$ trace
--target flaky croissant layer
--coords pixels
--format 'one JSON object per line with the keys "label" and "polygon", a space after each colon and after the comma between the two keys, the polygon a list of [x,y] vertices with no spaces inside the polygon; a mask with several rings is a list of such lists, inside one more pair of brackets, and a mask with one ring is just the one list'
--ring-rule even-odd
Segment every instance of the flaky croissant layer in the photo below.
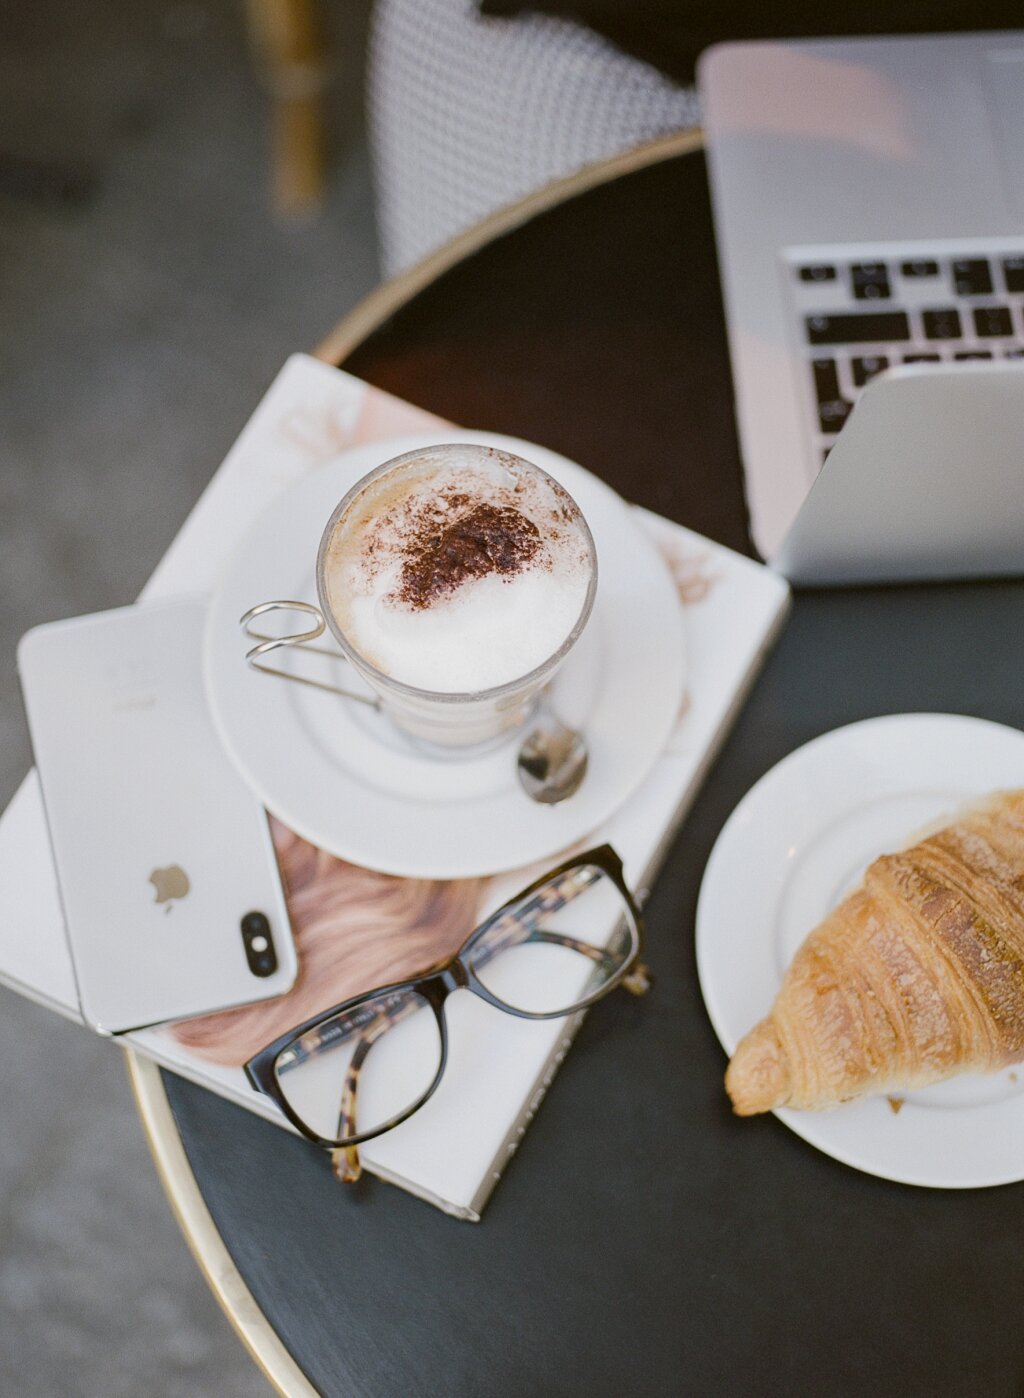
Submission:
{"label": "flaky croissant layer", "polygon": [[726,1072],[726,1087],[737,1114],[750,1115],[783,1106],[821,1110],[864,1095],[911,1090],[969,1071],[991,1071],[1024,1058],[1024,790],[996,794],[905,851],[881,856],[868,868],[862,885],[807,937],[788,968],[771,1013],[740,1042]]}

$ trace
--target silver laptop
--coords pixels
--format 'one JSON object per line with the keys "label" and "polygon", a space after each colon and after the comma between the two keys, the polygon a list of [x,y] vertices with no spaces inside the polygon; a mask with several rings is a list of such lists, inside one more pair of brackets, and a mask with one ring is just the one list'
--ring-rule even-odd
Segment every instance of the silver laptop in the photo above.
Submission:
{"label": "silver laptop", "polygon": [[855,582],[1024,573],[1024,31],[961,36],[724,44],[705,52],[698,73],[752,535],[763,556],[797,582]]}

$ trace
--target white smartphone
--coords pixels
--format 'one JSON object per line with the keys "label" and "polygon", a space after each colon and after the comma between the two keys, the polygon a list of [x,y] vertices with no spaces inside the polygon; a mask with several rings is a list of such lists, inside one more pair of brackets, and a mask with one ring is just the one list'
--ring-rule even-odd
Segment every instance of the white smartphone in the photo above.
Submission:
{"label": "white smartphone", "polygon": [[200,662],[206,603],[192,598],[133,606],[40,626],[21,638],[18,665],[42,790],[83,1018],[98,1032],[112,1034],[275,996],[292,986],[298,966],[266,812],[224,752],[208,714]]}

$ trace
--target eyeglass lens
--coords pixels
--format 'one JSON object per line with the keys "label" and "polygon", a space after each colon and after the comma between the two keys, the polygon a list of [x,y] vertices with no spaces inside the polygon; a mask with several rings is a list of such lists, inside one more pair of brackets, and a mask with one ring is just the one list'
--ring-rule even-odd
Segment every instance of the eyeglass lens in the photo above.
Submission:
{"label": "eyeglass lens", "polygon": [[464,958],[483,988],[510,1008],[528,1014],[561,1014],[597,997],[617,978],[636,950],[636,931],[629,907],[615,882],[596,865],[574,866],[511,905],[493,923],[485,925],[464,951]]}
{"label": "eyeglass lens", "polygon": [[432,1006],[415,991],[406,990],[379,995],[333,1017],[301,1037],[279,1055],[274,1068],[279,1088],[294,1113],[317,1135],[327,1140],[340,1140],[378,1130],[417,1104],[427,1094],[437,1075],[443,1057],[440,1032]]}

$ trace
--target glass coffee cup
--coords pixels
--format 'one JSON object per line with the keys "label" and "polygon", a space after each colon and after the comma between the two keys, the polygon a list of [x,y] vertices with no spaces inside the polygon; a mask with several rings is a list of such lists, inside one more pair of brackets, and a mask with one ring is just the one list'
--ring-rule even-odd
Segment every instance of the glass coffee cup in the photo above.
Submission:
{"label": "glass coffee cup", "polygon": [[597,557],[591,532],[576,502],[549,474],[517,455],[488,446],[456,443],[420,448],[387,461],[357,482],[335,507],[323,531],[316,560],[317,619],[330,631],[342,654],[372,690],[379,709],[410,737],[445,750],[470,749],[492,742],[520,727],[584,630],[592,610],[597,587]]}

